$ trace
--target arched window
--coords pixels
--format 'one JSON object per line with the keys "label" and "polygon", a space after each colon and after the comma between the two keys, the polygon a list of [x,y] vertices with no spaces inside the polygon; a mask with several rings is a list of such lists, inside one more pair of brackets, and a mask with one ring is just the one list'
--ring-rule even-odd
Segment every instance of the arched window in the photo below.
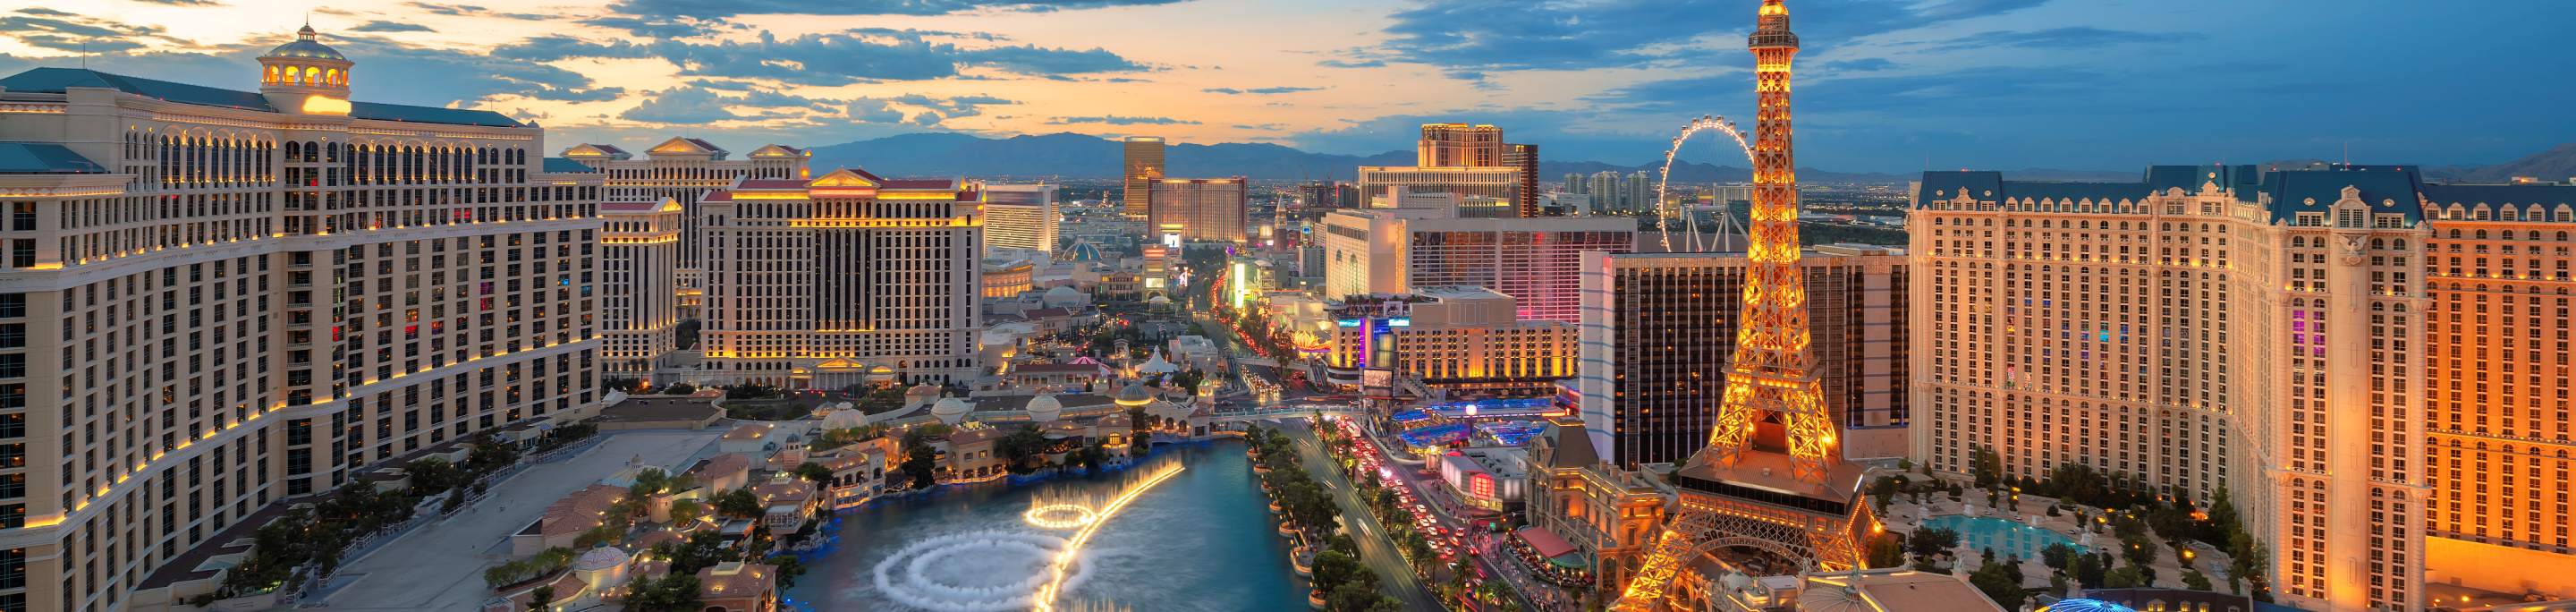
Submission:
{"label": "arched window", "polygon": [[2371,242],[2371,249],[2376,250],[2381,250],[2385,248],[2384,240],[2374,238]]}
{"label": "arched window", "polygon": [[2555,234],[2555,241],[2565,242],[2569,240],[2569,233],[2564,231],[2560,231]]}
{"label": "arched window", "polygon": [[2402,239],[2391,241],[2391,249],[2400,251],[2407,250],[2408,248],[2406,241]]}
{"label": "arched window", "polygon": [[284,147],[284,155],[290,161],[296,160],[300,154],[301,147],[297,141],[287,141]]}
{"label": "arched window", "polygon": [[2294,236],[2291,242],[2291,246],[2295,248],[2304,248],[2308,244],[2305,236]]}
{"label": "arched window", "polygon": [[2457,229],[2451,229],[2448,238],[2457,239],[2462,238],[2462,231]]}
{"label": "arched window", "polygon": [[2481,240],[2489,238],[2488,232],[2482,229],[2474,231],[2474,237]]}

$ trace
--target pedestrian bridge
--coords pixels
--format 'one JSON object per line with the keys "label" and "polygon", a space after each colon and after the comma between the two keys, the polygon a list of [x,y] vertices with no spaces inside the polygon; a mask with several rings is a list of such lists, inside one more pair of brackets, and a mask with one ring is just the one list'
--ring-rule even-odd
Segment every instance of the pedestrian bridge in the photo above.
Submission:
{"label": "pedestrian bridge", "polygon": [[1210,421],[1217,423],[1257,420],[1276,420],[1288,418],[1311,417],[1317,414],[1344,416],[1365,416],[1366,409],[1348,405],[1312,404],[1287,404],[1215,412]]}

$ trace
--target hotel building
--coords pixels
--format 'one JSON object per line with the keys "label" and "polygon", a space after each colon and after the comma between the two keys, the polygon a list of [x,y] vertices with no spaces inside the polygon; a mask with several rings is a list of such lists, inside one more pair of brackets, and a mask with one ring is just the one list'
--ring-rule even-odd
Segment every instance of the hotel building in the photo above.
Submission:
{"label": "hotel building", "polygon": [[1514,298],[1520,320],[1579,321],[1576,287],[1582,251],[1628,252],[1634,250],[1636,222],[1626,218],[1448,218],[1449,211],[1440,209],[1363,209],[1336,211],[1324,217],[1317,231],[1325,248],[1326,296],[1412,293],[1419,287],[1484,287]]}
{"label": "hotel building", "polygon": [[1933,424],[1916,429],[1918,458],[1938,469],[1966,472],[1969,448],[2000,452],[2008,476],[2044,477],[2057,463],[2084,463],[2140,489],[2205,502],[2223,488],[2269,550],[2275,594],[2308,609],[2425,608],[2424,577],[2514,595],[2533,589],[2564,597],[2571,568],[2558,471],[2566,462],[2564,354],[2556,343],[2567,278],[2558,270],[2576,189],[2565,184],[2426,185],[2412,166],[2155,166],[2141,183],[2020,183],[1991,172],[1927,172],[1916,197],[1917,286],[1933,315],[1918,329],[1915,389]]}
{"label": "hotel building", "polygon": [[658,202],[605,202],[600,204],[601,234],[601,334],[603,338],[603,375],[651,381],[662,357],[677,349],[679,327],[678,294],[667,289],[675,286],[684,208],[675,200],[666,198]]}
{"label": "hotel building", "polygon": [[1553,320],[1519,320],[1512,297],[1479,287],[1425,287],[1410,295],[1350,297],[1339,308],[1327,307],[1331,329],[1303,330],[1323,342],[1319,348],[1329,382],[1358,386],[1362,368],[1388,368],[1456,397],[1487,392],[1503,397],[1543,397],[1555,394],[1556,382],[1574,375],[1575,326]]}
{"label": "hotel building", "polygon": [[741,160],[728,159],[732,153],[703,139],[675,136],[647,150],[645,159],[634,159],[632,154],[613,145],[583,144],[566,149],[561,156],[604,173],[607,181],[603,201],[657,202],[666,198],[680,203],[683,208],[677,283],[682,318],[696,318],[704,290],[702,273],[698,202],[705,194],[723,188],[740,179],[807,179],[810,151],[772,144],[764,146]]}
{"label": "hotel building", "polygon": [[1158,179],[1149,182],[1151,206],[1147,225],[1165,245],[1172,246],[1170,237],[1176,235],[1181,241],[1245,243],[1248,220],[1246,216],[1247,184],[1243,177],[1218,179]]}
{"label": "hotel building", "polygon": [[[1706,446],[1724,390],[1725,371],[1735,348],[1748,261],[1742,252],[1627,254],[1590,252],[1582,257],[1579,378],[1575,385],[1592,448],[1603,461],[1631,471],[1644,464],[1679,463]],[[1906,433],[1914,417],[1911,399],[1899,388],[1908,378],[1909,324],[1913,309],[1905,292],[1911,272],[1907,256],[1887,249],[1857,245],[1819,245],[1801,254],[1812,343],[1828,415],[1843,429],[1845,456],[1860,458],[1906,456]]]}
{"label": "hotel building", "polygon": [[1132,136],[1122,139],[1123,211],[1132,219],[1142,220],[1150,214],[1152,182],[1164,178],[1166,145],[1163,137]]}
{"label": "hotel building", "polygon": [[813,179],[745,179],[704,199],[709,291],[701,332],[705,358],[687,376],[700,385],[753,383],[786,388],[836,389],[859,383],[972,381],[977,373],[975,334],[981,329],[978,302],[984,220],[983,192],[957,180],[891,180],[844,168]]}
{"label": "hotel building", "polygon": [[168,573],[156,571],[267,503],[331,490],[366,464],[441,441],[596,402],[598,174],[548,172],[542,130],[488,111],[349,101],[352,63],[308,29],[258,59],[257,91],[223,89],[66,68],[37,68],[0,79],[1,200],[11,210],[0,282],[0,489],[0,610],[111,610]]}
{"label": "hotel building", "polygon": [[994,248],[1031,249],[1053,254],[1058,242],[1058,226],[1060,218],[1056,197],[1059,186],[1040,183],[985,185],[981,189],[986,195],[986,255]]}

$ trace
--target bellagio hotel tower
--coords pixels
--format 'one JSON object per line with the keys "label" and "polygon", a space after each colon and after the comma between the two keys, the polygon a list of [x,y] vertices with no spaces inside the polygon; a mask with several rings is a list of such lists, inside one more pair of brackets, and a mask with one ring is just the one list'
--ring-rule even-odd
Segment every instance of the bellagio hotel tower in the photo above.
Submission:
{"label": "bellagio hotel tower", "polygon": [[2045,479],[2061,463],[2082,463],[2140,490],[2205,504],[2224,491],[2268,550],[2270,583],[2283,602],[2312,610],[2425,609],[2428,581],[2498,592],[2517,600],[2529,591],[2567,599],[2576,561],[2569,546],[2569,364],[2570,232],[2576,230],[2576,185],[2528,180],[2507,184],[2427,184],[2413,166],[2154,166],[2139,183],[2006,182],[1997,172],[1927,172],[1918,187],[1911,233],[1915,294],[1928,318],[1914,327],[1915,402],[1932,415],[1914,429],[1916,458],[1939,470],[1969,473],[1975,448],[1997,452],[2006,476]]}
{"label": "bellagio hotel tower", "polygon": [[0,610],[113,610],[142,581],[191,550],[266,505],[324,492],[415,450],[596,402],[594,308],[599,174],[548,172],[542,129],[487,111],[351,101],[367,73],[307,29],[230,80],[255,92],[144,79],[74,68],[36,68],[0,79],[0,192],[7,219],[0,231],[0,473]]}

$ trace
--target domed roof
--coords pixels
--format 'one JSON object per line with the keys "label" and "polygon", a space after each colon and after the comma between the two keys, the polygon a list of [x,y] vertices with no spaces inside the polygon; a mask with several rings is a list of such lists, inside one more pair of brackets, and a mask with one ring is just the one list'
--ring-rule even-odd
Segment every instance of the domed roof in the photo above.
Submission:
{"label": "domed roof", "polygon": [[317,41],[317,33],[307,24],[298,33],[300,39],[277,47],[264,56],[269,57],[285,57],[314,58],[346,61],[345,57],[334,49]]}
{"label": "domed roof", "polygon": [[823,418],[821,427],[826,430],[848,429],[860,427],[865,425],[865,416],[861,411],[843,408],[831,411]]}
{"label": "domed roof", "polygon": [[1141,406],[1153,400],[1153,394],[1142,385],[1140,380],[1134,379],[1128,379],[1124,387],[1117,392],[1113,399],[1116,404],[1129,407]]}
{"label": "domed roof", "polygon": [[954,425],[961,421],[965,415],[971,411],[971,406],[966,402],[954,397],[944,397],[932,405],[931,414],[947,424]]}
{"label": "domed roof", "polygon": [[1050,297],[1077,297],[1081,295],[1079,291],[1069,286],[1058,285],[1048,290],[1043,295]]}
{"label": "domed roof", "polygon": [[1025,409],[1032,423],[1046,423],[1059,419],[1064,408],[1060,400],[1056,399],[1051,392],[1042,392],[1030,400]]}
{"label": "domed roof", "polygon": [[1155,303],[1159,304],[1164,303],[1171,303],[1170,299],[1164,296],[1157,295],[1146,300],[1150,303]]}
{"label": "domed roof", "polygon": [[592,572],[609,570],[629,562],[629,556],[623,551],[613,546],[601,545],[581,554],[572,565],[576,571]]}

